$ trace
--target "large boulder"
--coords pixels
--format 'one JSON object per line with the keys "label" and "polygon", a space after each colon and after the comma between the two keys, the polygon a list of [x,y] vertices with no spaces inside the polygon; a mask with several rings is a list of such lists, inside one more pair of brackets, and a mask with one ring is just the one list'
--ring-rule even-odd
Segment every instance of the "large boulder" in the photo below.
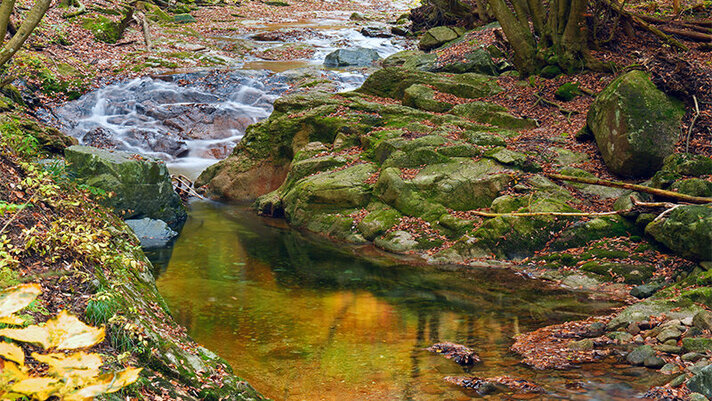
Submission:
{"label": "large boulder", "polygon": [[702,261],[712,261],[712,206],[693,206],[679,206],[668,213],[662,218],[657,219],[646,226],[646,232],[658,241],[674,251],[687,258]]}
{"label": "large boulder", "polygon": [[68,166],[68,172],[84,184],[115,194],[104,198],[102,202],[113,209],[125,219],[149,218],[165,221],[172,229],[179,231],[188,216],[179,196],[174,191],[169,172],[163,162],[126,152],[104,150],[86,146],[72,146],[64,150]]}
{"label": "large boulder", "polygon": [[323,65],[330,67],[347,67],[356,66],[360,67],[365,66],[370,66],[381,58],[376,50],[361,47],[357,47],[352,49],[339,49],[327,55]]}
{"label": "large boulder", "polygon": [[493,61],[489,52],[483,48],[479,47],[464,54],[456,60],[445,62],[439,62],[436,66],[434,72],[443,72],[459,74],[471,72],[489,75],[498,75],[497,67]]}
{"label": "large boulder", "polygon": [[672,153],[680,131],[680,122],[685,113],[682,103],[669,97],[655,87],[645,72],[639,71],[631,71],[616,79],[597,96],[588,113],[587,124],[593,133],[605,163],[612,172],[621,176],[642,177],[651,176],[661,167],[666,156]]}
{"label": "large boulder", "polygon": [[152,249],[165,247],[173,241],[178,235],[178,233],[172,230],[166,223],[161,220],[157,220],[146,218],[141,219],[134,219],[126,220],[126,223],[132,230],[141,243],[141,247],[145,249]]}

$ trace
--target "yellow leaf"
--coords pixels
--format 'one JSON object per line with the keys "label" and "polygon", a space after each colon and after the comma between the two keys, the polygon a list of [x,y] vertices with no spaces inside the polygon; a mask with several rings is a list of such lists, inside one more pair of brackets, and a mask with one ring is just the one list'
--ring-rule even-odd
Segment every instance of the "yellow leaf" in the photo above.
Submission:
{"label": "yellow leaf", "polygon": [[44,355],[36,353],[32,354],[33,358],[40,362],[47,364],[49,367],[49,373],[54,374],[60,377],[71,377],[76,382],[83,382],[84,380],[91,379],[98,375],[102,362],[101,358],[96,354],[82,352],[78,352],[70,355],[66,355],[62,353],[56,353]]}
{"label": "yellow leaf", "polygon": [[5,342],[0,342],[0,357],[6,360],[14,362],[20,365],[24,365],[24,358],[25,358],[23,350],[17,345]]}
{"label": "yellow leaf", "polygon": [[[54,318],[46,322],[45,327],[48,333],[50,339],[48,348],[66,349],[74,349],[90,347],[103,341],[105,337],[105,330],[102,328],[96,328],[86,325],[77,318],[66,311],[62,311]],[[1,335],[3,330],[0,330]]]}
{"label": "yellow leaf", "polygon": [[15,329],[0,329],[0,336],[4,336],[11,339],[22,342],[39,344],[44,348],[48,348],[50,344],[49,334],[46,328],[41,326],[33,325],[25,328]]}
{"label": "yellow leaf", "polygon": [[52,378],[40,377],[32,378],[25,379],[14,384],[10,389],[10,391],[33,397],[41,400],[45,400],[56,393],[62,386],[60,380]]}
{"label": "yellow leaf", "polygon": [[23,284],[17,286],[11,287],[4,290],[0,291],[0,317],[4,317],[9,316],[29,305],[41,292],[41,287],[37,284]]}
{"label": "yellow leaf", "polygon": [[22,325],[26,322],[22,318],[15,316],[3,316],[5,317],[0,317],[0,323],[4,324],[13,325]]}
{"label": "yellow leaf", "polygon": [[97,383],[83,388],[65,398],[66,401],[74,401],[83,400],[103,394],[112,393],[117,391],[135,382],[138,378],[142,368],[130,368],[111,374],[102,375],[97,379]]}
{"label": "yellow leaf", "polygon": [[0,370],[0,389],[6,390],[10,387],[10,383],[17,382],[29,377],[26,373],[24,368],[13,362],[0,360],[0,366],[3,366]]}

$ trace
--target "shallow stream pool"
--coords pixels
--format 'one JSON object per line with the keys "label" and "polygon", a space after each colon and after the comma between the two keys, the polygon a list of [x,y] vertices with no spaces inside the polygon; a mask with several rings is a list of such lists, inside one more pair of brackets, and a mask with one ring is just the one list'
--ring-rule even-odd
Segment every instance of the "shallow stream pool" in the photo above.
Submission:
{"label": "shallow stream pool", "polygon": [[[350,248],[307,237],[281,226],[276,220],[263,220],[244,208],[199,202],[193,203],[190,218],[173,249],[153,256],[157,261],[158,286],[178,322],[186,326],[193,338],[226,359],[240,376],[273,400],[468,400],[479,395],[446,383],[442,378],[469,374],[481,377],[507,375],[534,381],[548,390],[544,396],[491,394],[486,399],[628,400],[637,397],[658,379],[643,369],[620,366],[613,370],[610,361],[571,371],[535,371],[522,365],[509,350],[515,334],[560,321],[582,318],[615,305],[593,301],[584,293],[567,292],[520,276],[502,268],[484,268],[472,270],[441,269],[390,262],[370,248]],[[438,354],[428,353],[424,348],[445,340],[471,346],[483,360],[469,372]]]}

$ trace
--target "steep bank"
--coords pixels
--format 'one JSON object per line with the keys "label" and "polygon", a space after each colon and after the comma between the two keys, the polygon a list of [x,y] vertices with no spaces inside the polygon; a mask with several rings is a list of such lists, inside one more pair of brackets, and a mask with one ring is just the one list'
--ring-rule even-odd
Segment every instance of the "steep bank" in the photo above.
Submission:
{"label": "steep bank", "polygon": [[[93,199],[94,195],[107,196],[104,191],[85,185],[79,185],[68,178],[61,162],[37,164],[30,160],[49,155],[48,149],[56,151],[71,143],[58,132],[34,123],[33,130],[17,121],[30,121],[16,115],[5,115],[2,127],[2,152],[0,160],[4,174],[0,183],[2,240],[0,248],[1,286],[6,287],[20,283],[39,283],[44,293],[29,310],[29,322],[42,323],[61,310],[68,310],[91,324],[106,327],[107,337],[95,350],[104,355],[103,361],[106,367],[114,368],[130,364],[144,369],[138,382],[119,394],[138,399],[216,399],[257,400],[264,399],[247,384],[232,374],[232,369],[223,360],[188,337],[184,328],[176,324],[156,288],[151,266],[130,229],[112,212],[97,204]],[[47,144],[68,143],[58,149]]]}

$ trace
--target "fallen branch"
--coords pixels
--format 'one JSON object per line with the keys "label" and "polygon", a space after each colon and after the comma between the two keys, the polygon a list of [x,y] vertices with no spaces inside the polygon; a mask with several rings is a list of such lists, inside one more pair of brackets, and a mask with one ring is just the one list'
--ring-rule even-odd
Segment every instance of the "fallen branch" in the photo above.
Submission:
{"label": "fallen branch", "polygon": [[676,192],[642,186],[644,185],[631,184],[623,182],[602,180],[597,178],[589,178],[568,176],[557,174],[549,173],[544,175],[553,179],[572,182],[603,186],[617,188],[632,190],[633,191],[646,193],[666,198],[673,199],[683,202],[698,204],[703,204],[712,203],[712,198],[692,196]]}
{"label": "fallen branch", "polygon": [[686,139],[686,148],[685,152],[689,154],[689,143],[692,131],[695,124],[700,115],[700,111],[699,106],[697,99],[695,95],[693,95],[693,97],[696,113],[689,127]]}
{"label": "fallen branch", "polygon": [[70,3],[77,6],[77,9],[74,11],[65,13],[61,16],[65,19],[69,19],[84,14],[86,11],[86,6],[79,0],[74,0]]}
{"label": "fallen branch", "polygon": [[661,30],[670,34],[676,35],[682,37],[695,41],[706,42],[712,41],[712,35],[704,33],[693,31],[673,28],[667,27],[661,27]]}
{"label": "fallen branch", "polygon": [[152,43],[150,35],[150,28],[147,19],[144,14],[139,12],[138,16],[134,15],[134,19],[142,28],[145,44],[148,51],[152,51]]}
{"label": "fallen branch", "polygon": [[619,211],[601,212],[522,212],[500,213],[473,211],[472,214],[477,216],[484,217],[532,217],[545,216],[568,217],[584,217],[605,216],[609,216],[619,214]]}
{"label": "fallen branch", "polygon": [[534,106],[540,102],[541,102],[548,105],[556,107],[559,111],[561,113],[567,115],[567,119],[569,119],[573,114],[577,114],[580,112],[573,110],[571,110],[567,109],[558,103],[550,100],[546,99],[538,93],[535,93],[536,98],[537,96],[537,101]]}

